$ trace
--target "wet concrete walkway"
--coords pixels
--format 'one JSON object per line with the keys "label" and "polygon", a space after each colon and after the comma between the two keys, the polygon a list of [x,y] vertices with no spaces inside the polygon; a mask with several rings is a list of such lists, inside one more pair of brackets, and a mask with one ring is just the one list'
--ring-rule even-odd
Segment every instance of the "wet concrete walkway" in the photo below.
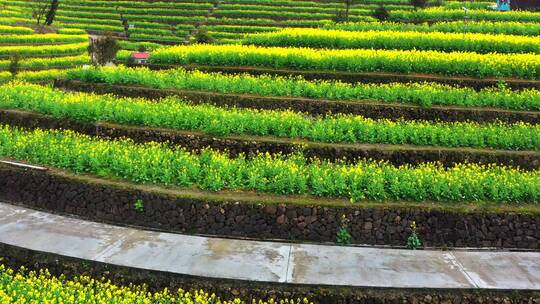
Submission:
{"label": "wet concrete walkway", "polygon": [[199,237],[126,228],[55,215],[8,204],[0,203],[0,242],[29,249],[130,267],[206,277],[283,283],[369,287],[519,289],[540,290],[540,253],[528,252],[417,251],[265,242]]}

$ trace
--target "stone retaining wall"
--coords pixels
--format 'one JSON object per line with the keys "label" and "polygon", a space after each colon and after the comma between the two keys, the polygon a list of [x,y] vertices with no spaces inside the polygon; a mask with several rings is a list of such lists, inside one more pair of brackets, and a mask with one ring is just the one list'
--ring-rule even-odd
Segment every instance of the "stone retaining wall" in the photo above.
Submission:
{"label": "stone retaining wall", "polygon": [[[134,225],[182,233],[224,236],[321,242],[335,242],[341,216],[345,215],[349,220],[349,229],[354,244],[365,244],[403,246],[410,233],[409,225],[414,220],[419,227],[419,233],[424,245],[447,247],[483,247],[540,249],[540,215],[473,211],[465,213],[434,208],[379,207],[363,208],[361,203],[331,207],[323,207],[316,204],[280,203],[279,198],[273,203],[259,204],[256,200],[220,198],[220,194],[202,193],[198,195],[164,192],[148,192],[129,184],[113,184],[103,180],[93,180],[70,176],[60,172],[30,170],[0,164],[0,200],[22,203],[26,206],[79,216],[92,220],[119,224]],[[139,200],[145,209],[136,211],[135,204]]]}

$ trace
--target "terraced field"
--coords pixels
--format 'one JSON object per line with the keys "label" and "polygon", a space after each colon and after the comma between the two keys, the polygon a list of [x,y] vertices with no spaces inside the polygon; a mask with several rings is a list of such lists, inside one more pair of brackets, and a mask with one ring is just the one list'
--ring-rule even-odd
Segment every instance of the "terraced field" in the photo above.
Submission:
{"label": "terraced field", "polygon": [[[235,43],[247,33],[267,32],[286,27],[319,27],[329,24],[344,8],[340,1],[313,1],[307,0],[275,1],[230,0],[224,1],[202,0],[190,0],[169,2],[165,1],[154,1],[150,3],[143,1],[115,1],[67,0],[60,4],[55,22],[65,28],[73,28],[84,29],[91,33],[113,32],[126,41],[122,44],[125,48],[135,50],[139,45],[134,42],[146,42],[146,48],[156,48],[152,43],[175,44],[187,42],[200,30],[205,30],[214,38],[216,43]],[[372,11],[380,5],[384,5],[388,9],[397,13],[393,19],[416,18],[407,15],[413,8],[408,1],[385,0],[357,3],[353,3],[349,11],[347,20],[354,22],[361,21],[374,21]],[[1,0],[0,4],[9,9],[18,11],[18,14],[25,16],[31,15],[30,7],[23,1],[15,0]],[[452,13],[449,20],[461,19],[451,12],[456,8],[461,8],[458,2],[449,2],[442,11]],[[472,7],[486,7],[489,3],[481,2]],[[36,2],[46,3],[46,0],[40,0]],[[428,6],[436,3],[428,2]]]}
{"label": "terraced field", "polygon": [[[0,162],[0,200],[98,221],[183,233],[270,240],[411,247],[411,235],[419,234],[422,247],[540,250],[540,13],[524,11],[501,12],[485,9],[492,3],[428,2],[426,8],[415,8],[406,0],[378,0],[352,4],[347,22],[334,22],[344,8],[340,1],[281,0],[277,1],[234,0],[124,1],[65,0],[60,6],[51,33],[36,33],[28,24],[29,12],[22,1],[2,0],[0,33],[0,152],[0,159],[49,168],[45,170],[22,169]],[[95,35],[110,31],[116,34],[123,49],[116,54],[115,66],[81,68],[87,61],[88,33]],[[151,53],[147,64],[132,63],[132,52],[144,45]],[[388,20],[380,23],[372,14],[382,4],[389,12]],[[21,72],[14,78],[8,71],[15,55],[20,57]],[[201,32],[215,38],[210,43],[194,43]],[[0,267],[0,272],[10,283],[17,280],[11,271]],[[53,87],[28,82],[55,79]],[[33,281],[55,280],[49,276],[29,275]],[[139,289],[125,290],[126,294],[136,296]]]}
{"label": "terraced field", "polygon": [[88,40],[88,36],[86,32],[82,30],[72,29],[66,29],[54,30],[47,33],[38,33],[32,28],[28,27],[29,20],[25,18],[3,18],[14,13],[11,11],[1,11],[2,19],[0,26],[0,82],[8,81],[12,77],[9,71],[11,65],[13,61],[18,61],[19,72],[17,78],[32,81],[43,81],[50,80],[64,75],[67,69],[83,65],[89,63],[89,57],[87,54]]}

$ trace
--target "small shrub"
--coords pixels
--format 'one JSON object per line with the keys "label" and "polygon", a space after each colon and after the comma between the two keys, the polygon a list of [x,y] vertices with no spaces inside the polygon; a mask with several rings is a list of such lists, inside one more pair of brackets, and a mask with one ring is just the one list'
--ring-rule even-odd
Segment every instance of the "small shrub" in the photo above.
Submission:
{"label": "small shrub", "polygon": [[126,64],[129,66],[136,64],[135,60],[136,59],[132,57],[134,56],[129,56],[126,61]]}
{"label": "small shrub", "polygon": [[383,6],[381,5],[373,11],[373,17],[379,20],[380,21],[386,21],[390,16],[388,10]]}
{"label": "small shrub", "polygon": [[195,42],[200,43],[212,43],[215,39],[204,29],[200,29],[195,36]]}
{"label": "small shrub", "polygon": [[116,39],[112,35],[112,33],[107,33],[103,36],[92,40],[88,48],[88,51],[94,65],[104,65],[111,61],[115,58],[118,51],[119,51],[120,47]]}
{"label": "small shrub", "polygon": [[344,213],[341,218],[341,226],[337,233],[336,238],[337,236],[337,243],[343,245],[349,245],[351,242],[351,236],[348,230],[348,225],[349,221]]}
{"label": "small shrub", "polygon": [[142,200],[141,199],[137,199],[134,204],[134,208],[137,212],[141,213],[144,212],[144,204]]}
{"label": "small shrub", "polygon": [[415,221],[413,221],[410,226],[411,230],[412,230],[410,235],[407,240],[407,247],[410,249],[414,250],[418,249],[421,245],[421,242],[418,236],[417,231],[417,227]]}

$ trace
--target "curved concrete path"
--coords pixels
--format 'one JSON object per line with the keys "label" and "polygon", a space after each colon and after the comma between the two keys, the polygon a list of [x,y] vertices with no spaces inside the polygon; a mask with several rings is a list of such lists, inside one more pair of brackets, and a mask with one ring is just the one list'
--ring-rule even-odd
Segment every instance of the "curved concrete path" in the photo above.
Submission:
{"label": "curved concrete path", "polygon": [[281,283],[367,287],[424,288],[442,288],[519,289],[540,290],[540,253],[526,252],[417,251],[266,242],[199,237],[134,229],[86,221],[37,211],[0,202],[0,242],[29,249],[130,267],[206,277]]}

